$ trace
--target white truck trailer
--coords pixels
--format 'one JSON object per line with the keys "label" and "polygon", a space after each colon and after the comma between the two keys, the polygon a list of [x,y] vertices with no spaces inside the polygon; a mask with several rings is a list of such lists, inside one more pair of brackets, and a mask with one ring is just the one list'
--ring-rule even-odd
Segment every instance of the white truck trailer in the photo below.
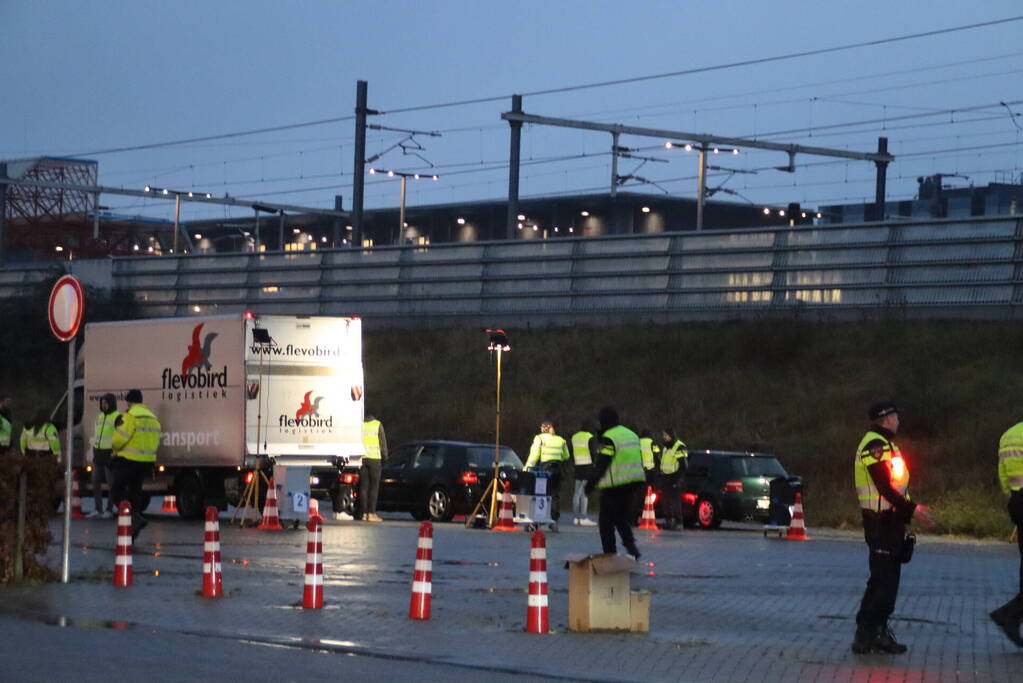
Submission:
{"label": "white truck trailer", "polygon": [[155,471],[144,487],[151,494],[174,494],[181,517],[198,518],[207,505],[237,504],[257,463],[265,469],[270,464],[319,467],[311,485],[315,494],[336,495],[341,467],[357,467],[362,455],[362,424],[364,412],[361,319],[340,317],[262,316],[244,314],[94,323],[85,327],[84,364],[84,405],[81,435],[88,449],[101,395],[114,393],[123,412],[127,390],[137,388],[161,422],[162,432]]}

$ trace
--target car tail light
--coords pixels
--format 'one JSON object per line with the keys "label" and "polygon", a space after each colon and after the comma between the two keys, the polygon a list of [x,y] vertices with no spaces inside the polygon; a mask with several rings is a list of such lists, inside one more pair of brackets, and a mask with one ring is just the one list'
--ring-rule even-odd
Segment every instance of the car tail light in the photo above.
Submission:
{"label": "car tail light", "polygon": [[683,493],[682,496],[683,501],[688,504],[693,505],[696,503],[697,498],[697,494],[693,493]]}
{"label": "car tail light", "polygon": [[359,475],[354,473],[342,473],[339,477],[340,481],[345,484],[354,484],[359,482]]}
{"label": "car tail light", "polygon": [[654,490],[651,494],[651,500],[652,504],[656,504],[657,501],[659,497],[658,493]]}
{"label": "car tail light", "polygon": [[743,492],[743,485],[742,480],[738,479],[733,479],[726,482],[723,488],[723,492]]}
{"label": "car tail light", "polygon": [[479,482],[478,476],[475,472],[471,471],[464,471],[461,476],[459,481],[463,484],[475,484]]}
{"label": "car tail light", "polygon": [[244,477],[244,482],[249,485],[252,481],[254,476],[254,472],[251,471],[246,473]]}

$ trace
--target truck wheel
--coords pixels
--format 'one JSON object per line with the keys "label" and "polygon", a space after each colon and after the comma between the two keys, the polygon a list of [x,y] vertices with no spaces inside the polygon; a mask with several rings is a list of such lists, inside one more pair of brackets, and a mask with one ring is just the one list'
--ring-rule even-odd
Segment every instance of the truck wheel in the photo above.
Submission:
{"label": "truck wheel", "polygon": [[431,521],[438,522],[446,522],[451,520],[453,516],[453,509],[451,497],[444,488],[436,487],[431,491],[427,500],[426,507],[427,516]]}
{"label": "truck wheel", "polygon": [[721,525],[721,517],[718,505],[712,498],[706,497],[701,497],[697,502],[697,522],[700,528],[707,529],[715,529]]}
{"label": "truck wheel", "polygon": [[204,510],[204,499],[202,483],[197,475],[193,473],[184,473],[176,479],[174,487],[179,516],[183,519],[192,520],[203,518]]}

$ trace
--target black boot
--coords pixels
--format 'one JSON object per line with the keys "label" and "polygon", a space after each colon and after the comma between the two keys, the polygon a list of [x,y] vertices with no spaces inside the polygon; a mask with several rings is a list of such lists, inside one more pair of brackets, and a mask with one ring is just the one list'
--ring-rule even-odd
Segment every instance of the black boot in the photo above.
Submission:
{"label": "black boot", "polygon": [[1000,628],[1011,641],[1019,647],[1023,647],[1023,639],[1020,634],[1020,626],[1023,619],[1023,603],[1017,595],[1017,597],[990,613],[990,617]]}
{"label": "black boot", "polygon": [[877,627],[870,627],[858,626],[851,647],[852,651],[856,654],[877,654],[884,653],[885,651],[879,637],[880,629]]}
{"label": "black boot", "polygon": [[889,626],[884,626],[878,630],[878,640],[884,652],[891,654],[902,654],[909,650],[907,646],[898,642],[895,637]]}

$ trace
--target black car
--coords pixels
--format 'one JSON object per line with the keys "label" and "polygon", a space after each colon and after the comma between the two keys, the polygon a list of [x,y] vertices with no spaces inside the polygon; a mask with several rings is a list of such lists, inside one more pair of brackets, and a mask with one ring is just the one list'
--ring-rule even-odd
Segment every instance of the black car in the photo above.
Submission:
{"label": "black car", "polygon": [[[378,510],[410,512],[416,520],[449,521],[455,515],[470,514],[493,477],[494,469],[495,445],[452,441],[417,441],[404,444],[392,450],[382,468],[378,502]],[[523,463],[510,447],[501,446],[499,450],[499,476],[502,491],[504,481],[510,481],[514,492]]]}
{"label": "black car", "polygon": [[700,450],[690,451],[682,495],[683,520],[686,524],[708,529],[718,528],[723,520],[765,522],[769,519],[771,482],[778,477],[786,479],[790,486],[802,489],[802,480],[797,477],[790,477],[774,454],[765,453]]}

